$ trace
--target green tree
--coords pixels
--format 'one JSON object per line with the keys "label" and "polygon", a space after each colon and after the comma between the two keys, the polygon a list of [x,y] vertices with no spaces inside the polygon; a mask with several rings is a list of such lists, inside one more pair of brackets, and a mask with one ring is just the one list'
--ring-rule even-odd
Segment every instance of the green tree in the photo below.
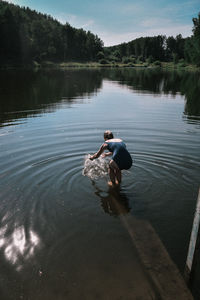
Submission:
{"label": "green tree", "polygon": [[177,53],[173,53],[172,55],[173,59],[173,63],[176,64],[178,63],[178,54]]}
{"label": "green tree", "polygon": [[63,25],[48,15],[39,13],[28,8],[23,8],[0,0],[0,39],[1,43],[0,52],[0,59],[1,63],[26,63],[34,60],[39,61],[49,60],[56,61],[74,60],[83,61],[96,59],[97,53],[103,50],[103,43],[98,36],[84,30],[74,28],[67,23]]}
{"label": "green tree", "polygon": [[97,58],[98,60],[106,58],[105,57],[104,52],[103,51],[99,51],[97,54]]}
{"label": "green tree", "polygon": [[200,12],[198,15],[198,18],[193,18],[193,25],[194,23],[193,32],[193,60],[196,64],[200,65]]}
{"label": "green tree", "polygon": [[193,35],[189,38],[187,38],[185,43],[184,52],[185,58],[188,62],[193,63],[199,66],[200,66],[200,13],[199,13],[197,18],[193,18],[193,25],[194,23],[193,30]]}

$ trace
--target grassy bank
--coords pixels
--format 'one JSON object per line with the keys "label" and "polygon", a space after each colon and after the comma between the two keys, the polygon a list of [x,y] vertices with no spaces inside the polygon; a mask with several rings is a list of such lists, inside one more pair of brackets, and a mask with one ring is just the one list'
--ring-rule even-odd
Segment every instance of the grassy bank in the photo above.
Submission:
{"label": "grassy bank", "polygon": [[171,62],[160,62],[158,61],[151,64],[146,63],[134,63],[136,64],[130,63],[127,64],[123,63],[112,63],[114,62],[104,64],[97,62],[64,62],[60,63],[44,62],[41,65],[41,67],[57,68],[64,68],[62,69],[69,68],[93,68],[106,67],[127,68],[132,67],[153,68],[157,68],[159,67],[167,69],[179,69],[196,70],[200,70],[200,68],[194,65],[182,64],[175,64]]}
{"label": "grassy bank", "polygon": [[65,62],[57,63],[49,61],[45,61],[41,63],[35,62],[33,62],[29,64],[9,64],[1,65],[0,68],[1,70],[18,69],[42,69],[47,68],[58,69],[79,68],[134,68],[159,68],[171,70],[179,70],[196,71],[200,71],[200,67],[198,67],[194,65],[183,63],[184,62],[175,64],[172,62],[164,62],[156,61],[153,63],[142,62],[138,63],[126,63],[118,62],[120,63],[112,62],[108,62],[104,64],[97,62]]}
{"label": "grassy bank", "polygon": [[85,63],[77,62],[65,62],[59,63],[45,62],[41,64],[41,67],[58,68],[64,69],[67,68],[99,68],[104,67],[111,68],[133,68],[131,67],[138,68],[162,68],[172,70],[181,69],[191,71],[200,71],[200,67],[198,67],[194,65],[189,64],[181,63],[174,64],[173,62],[163,62],[155,61],[155,62],[151,64],[145,63],[147,62],[141,63],[114,63],[112,62],[104,64],[97,62],[83,62]]}

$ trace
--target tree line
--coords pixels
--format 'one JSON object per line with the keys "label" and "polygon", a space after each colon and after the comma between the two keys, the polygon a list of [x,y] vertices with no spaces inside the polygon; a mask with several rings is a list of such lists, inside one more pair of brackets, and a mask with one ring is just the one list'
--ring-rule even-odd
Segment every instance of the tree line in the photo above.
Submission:
{"label": "tree line", "polygon": [[26,64],[34,61],[38,62],[49,61],[55,62],[76,61],[98,61],[103,64],[106,63],[116,63],[121,62],[127,64],[145,62],[150,63],[164,61],[168,62],[173,61],[174,63],[181,62],[186,62],[200,66],[200,12],[197,18],[193,18],[193,33],[191,37],[183,38],[181,34],[175,37],[171,36],[160,35],[152,37],[144,37],[138,38],[129,42],[109,47],[103,47],[103,42],[100,38],[89,31],[74,28],[68,22],[64,25],[48,15],[37,12],[28,8],[17,6],[0,0],[0,65],[14,64]]}
{"label": "tree line", "polygon": [[179,61],[184,62],[182,61],[200,66],[200,12],[197,18],[193,18],[193,33],[191,37],[183,38],[181,34],[180,34],[175,37],[171,36],[167,37],[164,35],[160,35],[152,37],[144,37],[138,38],[127,43],[123,43],[118,45],[104,48],[104,52],[99,54],[99,58],[113,62],[134,63],[146,62],[151,63],[157,61],[164,61],[168,62],[173,61],[175,64]]}
{"label": "tree line", "polygon": [[0,0],[0,64],[14,63],[28,63],[32,61],[36,61],[39,62],[47,60],[54,61],[73,61],[71,60],[84,61],[88,60],[91,61],[96,60],[97,53],[103,50],[103,43],[100,38],[89,31],[86,31],[82,29],[76,29],[67,23],[64,25],[59,22],[48,15],[37,12],[28,8],[17,6]]}

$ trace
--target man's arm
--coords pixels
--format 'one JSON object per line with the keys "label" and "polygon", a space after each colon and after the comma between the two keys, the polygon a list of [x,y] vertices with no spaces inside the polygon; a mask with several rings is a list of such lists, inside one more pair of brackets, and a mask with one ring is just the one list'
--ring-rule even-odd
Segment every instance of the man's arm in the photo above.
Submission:
{"label": "man's arm", "polygon": [[104,153],[103,152],[102,157],[110,156],[114,153],[110,152],[106,152],[108,153]]}
{"label": "man's arm", "polygon": [[98,158],[103,152],[103,151],[107,149],[107,144],[105,143],[103,144],[102,144],[98,151],[93,155],[90,157],[90,161],[91,160]]}

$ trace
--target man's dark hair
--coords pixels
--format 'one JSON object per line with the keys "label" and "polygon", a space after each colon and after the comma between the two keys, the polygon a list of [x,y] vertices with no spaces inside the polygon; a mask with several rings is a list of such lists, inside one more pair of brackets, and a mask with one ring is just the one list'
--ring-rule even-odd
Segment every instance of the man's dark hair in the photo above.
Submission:
{"label": "man's dark hair", "polygon": [[114,138],[113,134],[110,130],[106,130],[104,133],[104,139],[106,140]]}

